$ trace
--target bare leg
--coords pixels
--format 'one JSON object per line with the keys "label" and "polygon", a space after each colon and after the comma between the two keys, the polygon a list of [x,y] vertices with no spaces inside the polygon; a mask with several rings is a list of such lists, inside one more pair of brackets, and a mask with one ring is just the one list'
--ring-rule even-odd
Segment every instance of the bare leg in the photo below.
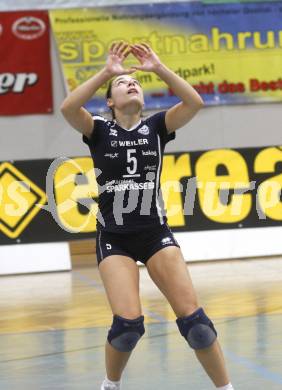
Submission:
{"label": "bare leg", "polygon": [[213,382],[217,388],[228,384],[230,381],[228,377],[224,359],[220,346],[218,341],[216,340],[211,347],[204,349],[195,351],[196,355],[198,359]]}
{"label": "bare leg", "polygon": [[[104,284],[108,299],[113,313],[127,319],[135,319],[141,315],[141,305],[139,295],[139,270],[134,260],[131,259],[125,256],[114,255],[106,258],[99,264],[99,271]],[[123,371],[132,352],[120,352],[110,345],[107,340],[105,348],[105,358],[107,377],[112,381],[119,381]]]}
{"label": "bare leg", "polygon": [[119,381],[121,377],[123,371],[128,361],[131,354],[131,352],[121,352],[112,347],[107,340],[105,350],[106,365],[107,377],[112,381]]}
{"label": "bare leg", "polygon": [[[185,262],[179,248],[171,246],[163,249],[159,251],[149,259],[146,265],[149,273],[152,279],[166,297],[177,317],[184,317],[193,313],[199,307],[193,285]],[[217,387],[225,386],[230,382],[228,376],[222,352],[217,340],[208,348],[196,351],[196,356],[215,385]]]}

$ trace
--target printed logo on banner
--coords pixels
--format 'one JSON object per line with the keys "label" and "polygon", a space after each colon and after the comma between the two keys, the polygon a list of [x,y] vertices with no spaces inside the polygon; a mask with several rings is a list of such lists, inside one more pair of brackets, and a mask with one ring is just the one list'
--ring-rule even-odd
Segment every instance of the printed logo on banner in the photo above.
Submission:
{"label": "printed logo on banner", "polygon": [[3,28],[2,36],[0,33],[0,58],[5,58],[5,61],[0,62],[0,115],[18,115],[51,113],[53,109],[53,95],[51,77],[50,50],[50,41],[48,13],[45,11],[22,11],[20,12],[5,12],[1,13],[0,23]]}
{"label": "printed logo on banner", "polygon": [[14,22],[12,26],[12,31],[16,37],[17,37],[24,40],[31,40],[36,39],[42,36],[46,30],[46,26],[43,20],[40,19],[35,17],[30,16],[26,16],[19,19]]}
{"label": "printed logo on banner", "polygon": [[17,93],[23,93],[26,88],[34,85],[38,82],[39,76],[35,73],[0,73],[0,95],[2,95],[10,92]]}
{"label": "printed logo on banner", "polygon": [[41,209],[39,205],[43,205],[47,202],[46,194],[34,183],[11,164],[7,162],[0,164],[0,231],[10,238],[17,238],[29,224]]}

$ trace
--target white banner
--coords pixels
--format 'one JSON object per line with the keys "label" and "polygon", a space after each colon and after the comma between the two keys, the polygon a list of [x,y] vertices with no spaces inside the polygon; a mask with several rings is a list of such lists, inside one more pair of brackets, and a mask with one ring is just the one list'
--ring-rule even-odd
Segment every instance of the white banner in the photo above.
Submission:
{"label": "white banner", "polygon": [[70,271],[72,267],[69,247],[68,243],[60,242],[62,243],[50,243],[30,244],[20,245],[22,244],[8,245],[4,245],[0,247],[0,275],[23,274],[30,273],[47,272]]}
{"label": "white banner", "polygon": [[282,234],[282,227],[267,227],[263,228],[255,228],[220,230],[189,232],[176,232],[174,234],[181,248],[185,260],[189,262],[196,261],[223,260],[230,259],[238,259],[255,257],[276,256],[282,255],[282,244],[281,240]]}

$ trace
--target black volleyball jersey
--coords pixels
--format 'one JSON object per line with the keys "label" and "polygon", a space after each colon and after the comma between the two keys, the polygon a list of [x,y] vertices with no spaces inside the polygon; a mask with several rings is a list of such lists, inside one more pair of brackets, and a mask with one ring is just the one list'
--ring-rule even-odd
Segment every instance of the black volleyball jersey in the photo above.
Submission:
{"label": "black volleyball jersey", "polygon": [[115,121],[107,120],[101,116],[94,116],[95,125],[90,139],[83,135],[83,140],[89,147],[93,159],[97,183],[99,190],[97,221],[97,228],[103,230],[111,232],[133,232],[164,224],[166,220],[163,201],[160,189],[160,179],[164,149],[166,143],[175,138],[175,132],[168,134],[165,122],[165,110],[142,120],[129,130],[121,128]]}

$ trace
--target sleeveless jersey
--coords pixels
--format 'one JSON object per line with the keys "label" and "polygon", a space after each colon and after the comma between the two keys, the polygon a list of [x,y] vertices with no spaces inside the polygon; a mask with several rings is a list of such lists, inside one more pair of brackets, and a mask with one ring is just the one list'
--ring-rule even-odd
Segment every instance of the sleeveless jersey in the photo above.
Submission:
{"label": "sleeveless jersey", "polygon": [[115,120],[110,121],[100,116],[94,116],[95,125],[90,139],[83,134],[83,141],[88,145],[93,159],[97,183],[99,189],[97,221],[97,229],[120,233],[135,232],[164,224],[167,220],[164,209],[163,201],[160,189],[160,179],[164,149],[167,142],[175,138],[175,132],[168,134],[165,122],[165,110],[142,120],[131,129],[127,130],[119,126]]}

